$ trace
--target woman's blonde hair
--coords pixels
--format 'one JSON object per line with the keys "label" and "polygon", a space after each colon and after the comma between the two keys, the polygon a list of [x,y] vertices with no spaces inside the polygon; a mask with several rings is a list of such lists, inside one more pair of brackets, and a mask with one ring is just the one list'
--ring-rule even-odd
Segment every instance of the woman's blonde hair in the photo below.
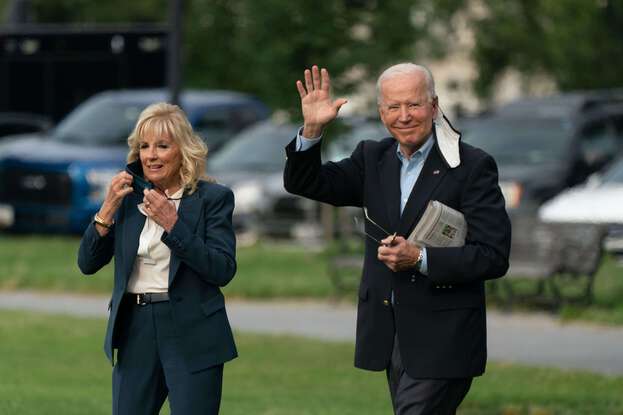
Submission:
{"label": "woman's blonde hair", "polygon": [[196,190],[199,179],[210,181],[214,180],[205,175],[206,158],[208,154],[208,149],[205,143],[193,130],[191,125],[182,109],[176,105],[161,102],[150,105],[143,110],[132,133],[128,138],[129,152],[127,158],[128,163],[139,160],[140,145],[141,139],[149,134],[157,136],[169,136],[179,147],[182,160],[179,174],[183,187],[191,194]]}

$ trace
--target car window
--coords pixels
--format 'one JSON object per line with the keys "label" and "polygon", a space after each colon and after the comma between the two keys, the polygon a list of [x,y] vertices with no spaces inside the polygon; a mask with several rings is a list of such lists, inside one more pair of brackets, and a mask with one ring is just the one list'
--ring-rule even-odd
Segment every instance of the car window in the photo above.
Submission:
{"label": "car window", "polygon": [[88,102],[81,106],[62,121],[54,132],[54,137],[59,140],[64,141],[104,145],[125,144],[137,121],[140,113],[148,104],[137,104],[114,102],[107,99],[97,99]]}
{"label": "car window", "polygon": [[603,185],[610,184],[623,184],[623,159],[618,159],[620,160],[610,167],[604,175],[602,182]]}
{"label": "car window", "polygon": [[208,171],[213,172],[226,172],[246,171],[273,172],[282,170],[285,164],[285,147],[296,134],[296,127],[288,124],[282,125],[277,125],[273,123],[261,123],[244,130],[229,141],[215,156],[208,160]]}
{"label": "car window", "polygon": [[612,117],[613,125],[614,123],[615,134],[617,135],[619,142],[619,147],[623,149],[623,114],[616,114],[616,115]]}
{"label": "car window", "polygon": [[338,161],[350,156],[360,141],[367,140],[377,140],[390,136],[384,125],[380,122],[370,122],[356,123],[352,126],[345,126],[344,130],[338,133],[336,137],[330,142],[325,151],[325,159],[331,161]]}
{"label": "car window", "polygon": [[224,108],[211,107],[195,122],[194,129],[206,142],[210,149],[216,149],[221,147],[231,137],[243,129],[259,120],[259,115],[256,109],[250,106],[244,105],[238,106],[231,106]]}
{"label": "car window", "polygon": [[233,109],[233,120],[236,130],[238,131],[260,120],[260,114],[255,106],[249,105],[243,105]]}
{"label": "car window", "polygon": [[232,122],[232,112],[230,108],[209,107],[206,111],[195,123],[194,129],[207,143],[209,148],[217,147],[235,132],[235,128]]}
{"label": "car window", "polygon": [[620,145],[613,125],[608,119],[599,119],[591,122],[581,129],[579,139],[581,154],[585,162],[589,165],[601,164],[605,161],[610,159],[616,152]]}
{"label": "car window", "polygon": [[492,155],[500,165],[534,165],[552,163],[559,163],[568,158],[573,137],[572,128],[560,119],[527,119],[504,118],[500,117],[470,121],[462,129],[462,139],[466,142],[482,149]]}
{"label": "car window", "polygon": [[0,122],[0,137],[8,135],[28,133],[41,131],[42,127],[39,125],[27,123],[17,122]]}

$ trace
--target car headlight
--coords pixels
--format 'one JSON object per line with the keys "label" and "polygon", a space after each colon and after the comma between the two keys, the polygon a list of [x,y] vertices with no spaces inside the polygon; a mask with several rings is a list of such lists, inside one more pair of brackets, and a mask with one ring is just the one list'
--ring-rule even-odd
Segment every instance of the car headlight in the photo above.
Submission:
{"label": "car headlight", "polygon": [[506,208],[515,208],[519,207],[523,190],[521,184],[517,182],[500,182],[500,187],[504,198],[506,203]]}
{"label": "car headlight", "polygon": [[86,179],[89,186],[89,199],[91,202],[98,203],[102,202],[106,195],[112,179],[119,171],[115,169],[92,169],[86,172]]}
{"label": "car headlight", "polygon": [[263,199],[263,190],[261,185],[256,182],[249,182],[233,187],[233,191],[235,195],[235,214],[247,214],[256,211],[261,210]]}

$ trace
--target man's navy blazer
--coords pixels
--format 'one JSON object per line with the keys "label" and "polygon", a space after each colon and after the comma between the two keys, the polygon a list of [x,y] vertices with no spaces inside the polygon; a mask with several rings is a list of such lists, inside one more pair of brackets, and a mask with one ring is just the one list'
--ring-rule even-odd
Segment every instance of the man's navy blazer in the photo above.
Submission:
{"label": "man's navy blazer", "polygon": [[[198,371],[236,358],[237,353],[225,308],[224,298],[219,287],[225,286],[233,277],[236,271],[235,250],[235,237],[232,225],[234,198],[230,189],[217,184],[200,181],[197,189],[192,195],[184,194],[178,209],[178,220],[169,234],[165,231],[161,239],[171,250],[169,278],[169,294],[173,317],[178,328],[185,361],[190,371]],[[86,229],[79,248],[78,263],[80,270],[85,274],[93,274],[115,257],[114,286],[110,307],[110,313],[104,347],[107,356],[114,364],[113,349],[118,348],[120,332],[120,307],[136,258],[140,237],[146,217],[138,211],[137,205],[143,201],[139,195],[132,193],[125,197],[115,216],[115,224],[111,232],[102,238],[92,224]]]}
{"label": "man's navy blazer", "polygon": [[[371,219],[388,231],[408,238],[430,200],[437,200],[463,213],[469,227],[465,246],[453,248],[427,248],[428,276],[414,270],[393,272],[377,258],[378,243],[366,237],[364,265],[359,289],[355,362],[356,367],[372,370],[384,370],[390,362],[395,333],[406,372],[413,378],[460,378],[477,376],[484,372],[486,361],[486,325],[484,280],[502,277],[508,269],[511,230],[504,199],[499,188],[497,168],[493,158],[481,150],[460,142],[460,165],[451,169],[443,157],[437,144],[432,148],[401,216],[400,207],[400,162],[397,156],[397,141],[390,137],[381,141],[362,141],[350,157],[336,163],[321,164],[320,144],[305,151],[295,152],[296,138],[286,147],[287,159],[284,175],[284,185],[289,192],[338,206],[366,206]],[[386,237],[367,222],[366,232],[379,238]]]}

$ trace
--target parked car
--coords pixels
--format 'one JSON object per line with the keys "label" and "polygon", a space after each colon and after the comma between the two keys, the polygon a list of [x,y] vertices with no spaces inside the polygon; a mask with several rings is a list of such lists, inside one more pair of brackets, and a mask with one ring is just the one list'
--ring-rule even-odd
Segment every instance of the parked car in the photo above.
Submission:
{"label": "parked car", "polygon": [[539,246],[547,243],[550,231],[540,223],[537,213],[539,206],[562,191],[583,182],[592,174],[605,167],[623,147],[623,95],[619,93],[596,92],[562,94],[550,97],[522,99],[501,107],[481,117],[457,123],[465,141],[483,149],[492,155],[498,164],[500,185],[513,226],[513,234],[511,250],[511,273],[520,268],[536,263],[535,254]]}
{"label": "parked car", "polygon": [[603,248],[623,257],[623,156],[601,175],[593,176],[584,184],[565,191],[543,204],[539,211],[539,217],[544,223],[567,224],[594,224],[601,225],[607,229]]}
{"label": "parked car", "polygon": [[553,97],[525,99],[507,105],[483,117],[459,123],[464,141],[484,149],[494,157],[499,167],[500,183],[509,209],[529,208],[534,211],[542,203],[567,188],[583,182],[590,175],[600,170],[610,162],[617,153],[623,150],[623,104],[608,104],[589,94],[564,94]]}
{"label": "parked car", "polygon": [[298,127],[291,123],[277,122],[271,120],[259,123],[241,132],[216,155],[208,160],[208,173],[218,181],[232,188],[236,199],[234,214],[234,226],[239,236],[255,238],[259,235],[266,235],[282,237],[290,237],[296,232],[295,228],[304,226],[313,210],[313,203],[303,198],[288,194],[283,188],[283,170],[285,163],[285,147],[295,134]]}
{"label": "parked car", "polygon": [[[319,222],[319,203],[286,192],[283,186],[283,171],[285,164],[285,146],[292,140],[300,126],[292,123],[271,120],[259,123],[243,131],[208,162],[208,172],[220,182],[229,186],[233,189],[236,199],[236,205],[234,213],[234,225],[239,235],[254,237],[265,235],[274,237],[305,238],[311,239],[320,237],[322,232]],[[356,118],[345,118],[326,131],[323,139],[324,159],[333,161],[349,156],[361,139],[380,139],[387,134],[380,122]]]}
{"label": "parked car", "polygon": [[0,115],[0,140],[6,136],[28,133],[44,132],[50,129],[53,124],[51,119],[43,115],[20,112],[2,112]]}
{"label": "parked car", "polygon": [[[135,124],[139,114],[149,104],[167,99],[166,90],[127,90],[102,92],[87,100],[68,115],[48,134],[32,134],[6,137],[0,144],[0,217],[4,211],[4,226],[13,231],[26,232],[58,232],[81,233],[101,204],[111,178],[124,167],[127,150],[127,138]],[[207,140],[209,148],[229,139],[234,133],[251,124],[268,116],[269,110],[262,102],[250,96],[228,91],[197,91],[185,91],[181,96],[181,103],[196,131]]]}
{"label": "parked car", "polygon": [[323,153],[325,161],[338,161],[351,155],[360,141],[367,140],[374,140],[379,141],[384,138],[391,136],[378,117],[353,117],[342,119],[342,122],[335,132],[335,136],[326,147]]}

